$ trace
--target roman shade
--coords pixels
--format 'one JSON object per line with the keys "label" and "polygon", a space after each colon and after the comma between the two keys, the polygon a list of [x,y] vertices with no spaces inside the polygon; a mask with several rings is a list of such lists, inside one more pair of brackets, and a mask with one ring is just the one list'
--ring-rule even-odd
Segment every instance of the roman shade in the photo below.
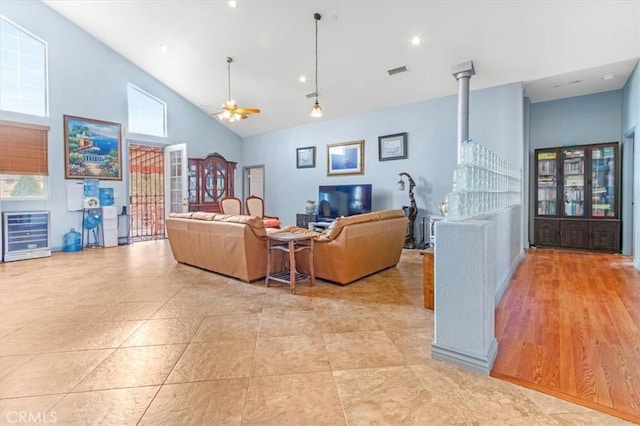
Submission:
{"label": "roman shade", "polygon": [[44,126],[13,122],[0,120],[0,174],[41,175],[48,176],[48,126]]}

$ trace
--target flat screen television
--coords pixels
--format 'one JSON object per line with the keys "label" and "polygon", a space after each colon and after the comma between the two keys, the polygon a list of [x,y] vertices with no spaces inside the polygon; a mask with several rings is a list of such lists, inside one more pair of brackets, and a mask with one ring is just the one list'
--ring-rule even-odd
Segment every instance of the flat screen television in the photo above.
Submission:
{"label": "flat screen television", "polygon": [[370,212],[372,211],[372,184],[355,184],[353,185],[327,185],[319,186],[318,209],[318,217],[320,220],[325,219],[334,219],[341,216],[347,216]]}

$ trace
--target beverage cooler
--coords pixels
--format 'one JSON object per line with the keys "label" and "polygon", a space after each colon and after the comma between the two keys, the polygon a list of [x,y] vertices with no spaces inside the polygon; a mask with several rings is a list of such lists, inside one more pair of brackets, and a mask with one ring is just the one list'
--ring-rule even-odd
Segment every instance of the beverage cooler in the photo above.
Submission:
{"label": "beverage cooler", "polygon": [[7,262],[26,259],[51,256],[50,237],[50,213],[47,211],[37,211],[35,212],[7,212],[3,213],[3,239],[2,243],[3,249],[3,261]]}

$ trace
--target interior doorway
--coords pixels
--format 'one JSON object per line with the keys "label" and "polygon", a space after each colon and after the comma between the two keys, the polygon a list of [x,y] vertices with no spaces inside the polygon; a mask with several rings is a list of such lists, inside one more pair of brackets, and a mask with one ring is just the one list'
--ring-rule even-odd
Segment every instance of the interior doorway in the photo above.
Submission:
{"label": "interior doorway", "polygon": [[166,238],[165,231],[165,183],[164,170],[165,156],[163,147],[134,144],[129,144],[129,186],[130,236],[131,242],[135,242],[162,239]]}
{"label": "interior doorway", "polygon": [[633,129],[625,135],[625,143],[631,147],[633,160],[631,165],[632,169],[632,199],[631,206],[632,212],[631,229],[631,243],[632,241],[631,253],[633,257],[633,262],[636,269],[640,270],[640,143],[635,136],[635,129]]}
{"label": "interior doorway", "polygon": [[257,165],[253,166],[247,166],[243,168],[243,174],[244,178],[243,187],[243,191],[244,199],[250,196],[256,196],[264,199],[264,165]]}

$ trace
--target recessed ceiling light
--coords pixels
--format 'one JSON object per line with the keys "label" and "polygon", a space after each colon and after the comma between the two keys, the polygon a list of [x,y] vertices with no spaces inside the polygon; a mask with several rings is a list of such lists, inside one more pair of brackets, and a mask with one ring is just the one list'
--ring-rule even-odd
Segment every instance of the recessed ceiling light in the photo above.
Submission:
{"label": "recessed ceiling light", "polygon": [[569,84],[577,84],[582,82],[584,80],[579,79],[578,80],[574,80],[569,82]]}
{"label": "recessed ceiling light", "polygon": [[616,78],[617,77],[613,74],[608,74],[603,76],[603,80],[612,80]]}
{"label": "recessed ceiling light", "polygon": [[165,45],[161,45],[160,48],[163,53],[167,53],[168,51],[168,47]]}
{"label": "recessed ceiling light", "polygon": [[411,43],[414,45],[419,45],[421,42],[421,38],[419,36],[415,36],[411,39]]}
{"label": "recessed ceiling light", "polygon": [[235,0],[231,0],[227,2],[231,8],[237,8],[237,2]]}
{"label": "recessed ceiling light", "polygon": [[302,74],[299,78],[299,80],[301,83],[305,83],[306,81],[306,77],[303,75]]}

